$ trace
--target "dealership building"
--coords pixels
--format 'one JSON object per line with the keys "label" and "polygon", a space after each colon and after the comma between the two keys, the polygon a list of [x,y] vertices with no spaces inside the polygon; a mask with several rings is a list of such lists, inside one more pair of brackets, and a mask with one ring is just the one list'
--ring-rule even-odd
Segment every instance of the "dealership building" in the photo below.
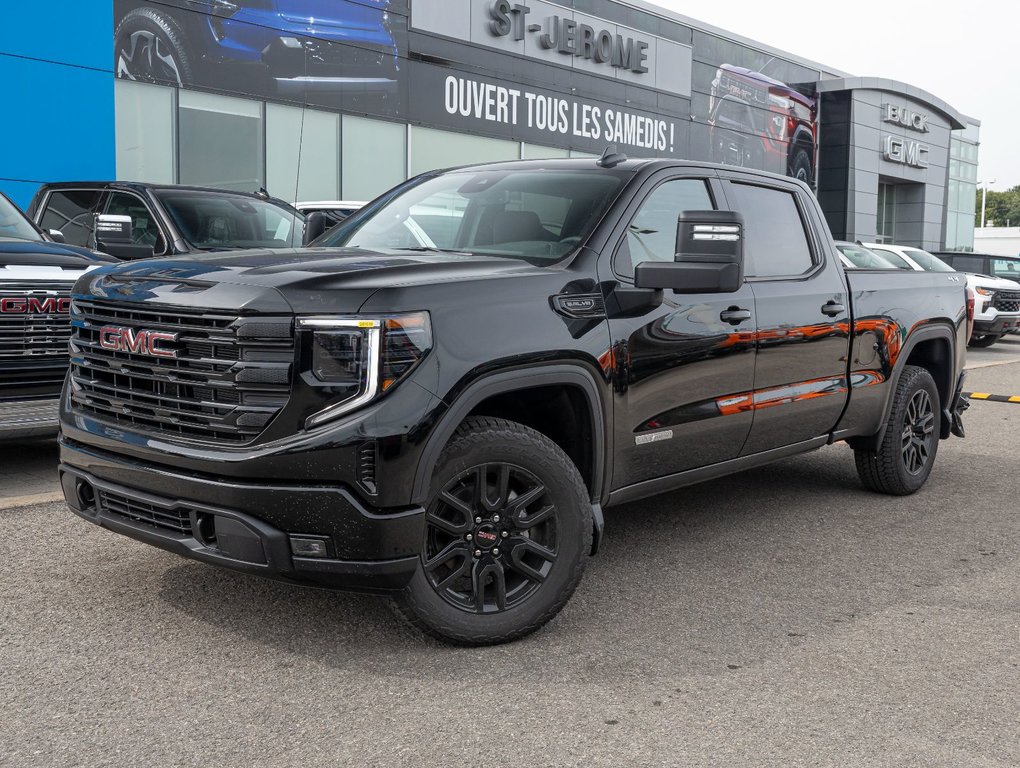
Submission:
{"label": "dealership building", "polygon": [[631,156],[681,158],[757,168],[798,177],[813,187],[836,238],[909,244],[932,250],[972,250],[980,124],[930,92],[894,80],[850,75],[636,0],[93,0],[46,3],[45,14],[62,22],[39,35],[41,8],[33,3],[8,3],[0,33],[0,74],[7,85],[5,120],[0,121],[0,189],[24,207],[43,181],[114,179],[266,190],[284,200],[367,200],[411,176],[438,167],[497,160],[598,155],[609,143]]}

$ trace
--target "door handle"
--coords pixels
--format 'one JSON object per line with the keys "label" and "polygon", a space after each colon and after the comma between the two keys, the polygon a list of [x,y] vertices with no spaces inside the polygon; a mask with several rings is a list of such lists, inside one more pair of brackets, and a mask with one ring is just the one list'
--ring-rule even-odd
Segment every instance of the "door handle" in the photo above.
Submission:
{"label": "door handle", "polygon": [[751,311],[734,306],[725,310],[720,313],[720,319],[732,325],[737,325],[747,320],[751,320]]}
{"label": "door handle", "polygon": [[845,313],[846,310],[845,305],[834,301],[830,301],[821,308],[822,313],[830,317],[834,317],[841,314]]}

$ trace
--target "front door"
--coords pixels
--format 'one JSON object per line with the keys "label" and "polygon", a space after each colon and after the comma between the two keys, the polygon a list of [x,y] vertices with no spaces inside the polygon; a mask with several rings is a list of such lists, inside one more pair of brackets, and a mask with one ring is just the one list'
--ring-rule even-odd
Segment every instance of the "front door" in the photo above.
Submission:
{"label": "front door", "polygon": [[615,237],[613,258],[600,260],[601,277],[610,309],[610,328],[613,344],[610,360],[615,384],[615,461],[612,478],[613,489],[738,457],[750,431],[753,413],[733,407],[753,390],[755,321],[752,289],[746,285],[733,294],[676,294],[666,290],[662,305],[627,317],[613,316],[613,291],[633,285],[634,267],[641,262],[675,260],[677,221],[681,211],[719,209],[722,196],[718,179],[679,175],[672,171],[652,178],[632,206]]}

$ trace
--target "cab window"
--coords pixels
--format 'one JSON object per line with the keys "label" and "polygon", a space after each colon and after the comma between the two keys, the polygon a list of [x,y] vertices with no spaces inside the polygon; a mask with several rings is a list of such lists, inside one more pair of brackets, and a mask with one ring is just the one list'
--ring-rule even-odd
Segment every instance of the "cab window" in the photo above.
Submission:
{"label": "cab window", "polygon": [[131,194],[118,192],[112,194],[107,205],[106,213],[112,215],[121,215],[130,216],[132,223],[132,244],[152,246],[154,254],[162,254],[165,249],[164,242],[157,224],[147,205],[139,198]]}
{"label": "cab window", "polygon": [[636,265],[644,262],[655,261],[673,262],[676,257],[676,241],[678,218],[682,212],[694,210],[713,210],[714,206],[706,181],[702,179],[677,179],[664,183],[651,192],[642,204],[632,220],[617,255],[615,269],[621,277],[632,279]]}
{"label": "cab window", "polygon": [[745,274],[749,277],[769,278],[797,276],[808,272],[814,264],[808,237],[794,193],[784,190],[732,182],[727,193],[735,198],[735,209],[741,213],[745,222]]}

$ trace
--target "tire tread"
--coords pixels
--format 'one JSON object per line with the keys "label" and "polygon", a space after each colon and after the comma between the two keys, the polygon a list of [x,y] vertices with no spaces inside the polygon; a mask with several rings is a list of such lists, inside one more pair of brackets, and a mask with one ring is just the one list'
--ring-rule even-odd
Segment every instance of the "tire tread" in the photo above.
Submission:
{"label": "tire tread", "polygon": [[[531,622],[496,636],[486,633],[465,632],[436,620],[427,621],[422,617],[425,612],[415,600],[412,590],[405,590],[389,598],[389,603],[396,613],[413,627],[436,639],[456,645],[469,646],[495,645],[512,641],[535,632],[560,612],[573,594],[585,570],[592,542],[593,530],[590,519],[585,527],[586,535],[582,543],[582,554],[572,566],[571,574],[549,607]],[[496,439],[527,443],[549,454],[552,470],[560,472],[569,479],[582,503],[590,504],[587,490],[575,465],[557,444],[538,431],[513,421],[494,417],[480,416],[466,419],[457,429],[444,452],[474,446],[484,447]]]}

